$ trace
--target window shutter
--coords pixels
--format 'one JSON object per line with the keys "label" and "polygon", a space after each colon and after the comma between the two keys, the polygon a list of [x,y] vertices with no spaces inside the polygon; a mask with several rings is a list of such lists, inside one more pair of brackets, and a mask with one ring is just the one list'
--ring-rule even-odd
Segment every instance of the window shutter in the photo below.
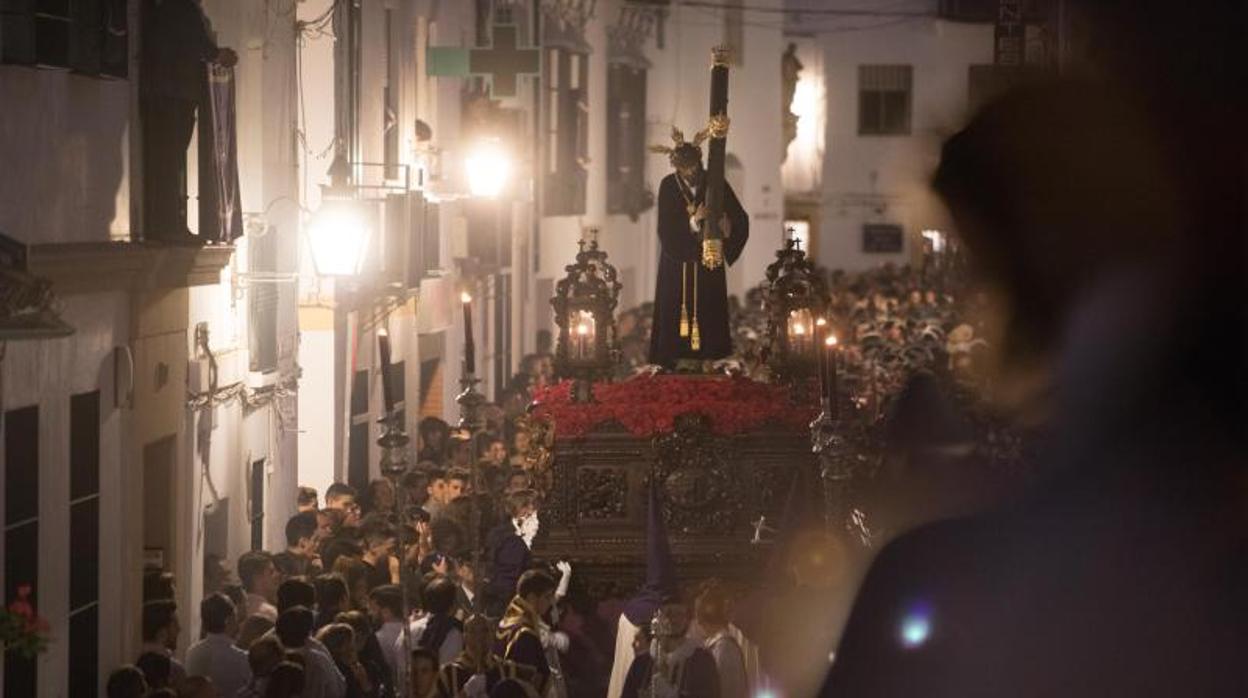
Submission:
{"label": "window shutter", "polygon": [[859,65],[859,135],[908,135],[911,130],[912,67],[908,65]]}
{"label": "window shutter", "polygon": [[[257,281],[248,285],[249,305],[249,335],[250,371],[264,373],[276,371],[278,367],[277,332],[277,321],[279,290],[279,284],[264,280]],[[258,234],[249,236],[249,266],[252,273],[271,277],[278,272],[279,230],[276,226],[268,225]]]}

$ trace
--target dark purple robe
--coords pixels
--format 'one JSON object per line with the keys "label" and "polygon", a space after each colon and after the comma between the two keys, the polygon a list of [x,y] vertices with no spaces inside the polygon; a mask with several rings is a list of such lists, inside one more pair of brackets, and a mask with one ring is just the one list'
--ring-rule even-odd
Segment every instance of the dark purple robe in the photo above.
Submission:
{"label": "dark purple robe", "polygon": [[[749,237],[749,219],[730,186],[725,183],[725,212],[731,221],[731,234],[724,242],[725,265],[711,271],[701,265],[702,243],[700,234],[691,231],[686,201],[675,173],[662,179],[658,199],[658,231],[661,247],[654,303],[649,362],[673,369],[678,359],[711,360],[726,358],[732,351],[726,284],[726,265],[736,263]],[[679,335],[682,300],[687,298],[690,323],[693,319],[695,273],[696,277],[696,307],[701,343],[700,351],[693,351],[688,338]],[[704,203],[705,197],[704,185],[699,185],[696,191],[690,193],[694,205]]]}

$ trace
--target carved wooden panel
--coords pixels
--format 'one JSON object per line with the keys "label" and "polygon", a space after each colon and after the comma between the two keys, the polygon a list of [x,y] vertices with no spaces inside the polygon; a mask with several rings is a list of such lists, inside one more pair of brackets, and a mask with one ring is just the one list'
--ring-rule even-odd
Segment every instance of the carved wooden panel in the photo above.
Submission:
{"label": "carved wooden panel", "polygon": [[696,423],[681,423],[675,433],[654,440],[638,438],[617,427],[600,430],[578,439],[555,439],[550,470],[552,476],[542,512],[542,533],[535,545],[537,555],[551,559],[565,557],[574,561],[578,578],[596,599],[633,594],[644,575],[648,488],[651,479],[657,479],[671,546],[682,579],[694,581],[714,575],[731,580],[753,579],[771,551],[770,537],[755,542],[753,523],[765,515],[767,526],[778,526],[796,471],[805,468],[817,474],[817,465],[809,447],[809,434],[769,431],[726,437],[713,435]]}
{"label": "carved wooden panel", "polygon": [[582,467],[576,473],[576,509],[578,521],[625,519],[628,513],[628,473],[626,469],[615,467]]}

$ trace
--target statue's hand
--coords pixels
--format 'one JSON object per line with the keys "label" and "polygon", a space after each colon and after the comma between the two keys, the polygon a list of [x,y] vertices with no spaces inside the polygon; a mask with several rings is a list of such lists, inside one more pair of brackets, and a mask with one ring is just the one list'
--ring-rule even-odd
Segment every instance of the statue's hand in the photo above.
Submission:
{"label": "statue's hand", "polygon": [[701,233],[702,224],[706,217],[706,210],[705,203],[699,205],[689,219],[690,228],[690,232],[695,235]]}

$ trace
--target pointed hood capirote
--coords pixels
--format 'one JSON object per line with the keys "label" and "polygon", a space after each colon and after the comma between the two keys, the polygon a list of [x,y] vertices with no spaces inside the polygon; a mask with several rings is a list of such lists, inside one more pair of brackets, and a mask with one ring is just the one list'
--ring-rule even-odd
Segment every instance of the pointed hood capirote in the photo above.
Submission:
{"label": "pointed hood capirote", "polygon": [[662,604],[678,597],[676,570],[663,518],[657,483],[652,479],[648,491],[646,580],[641,590],[625,604],[623,613],[634,626],[641,627],[649,624]]}

